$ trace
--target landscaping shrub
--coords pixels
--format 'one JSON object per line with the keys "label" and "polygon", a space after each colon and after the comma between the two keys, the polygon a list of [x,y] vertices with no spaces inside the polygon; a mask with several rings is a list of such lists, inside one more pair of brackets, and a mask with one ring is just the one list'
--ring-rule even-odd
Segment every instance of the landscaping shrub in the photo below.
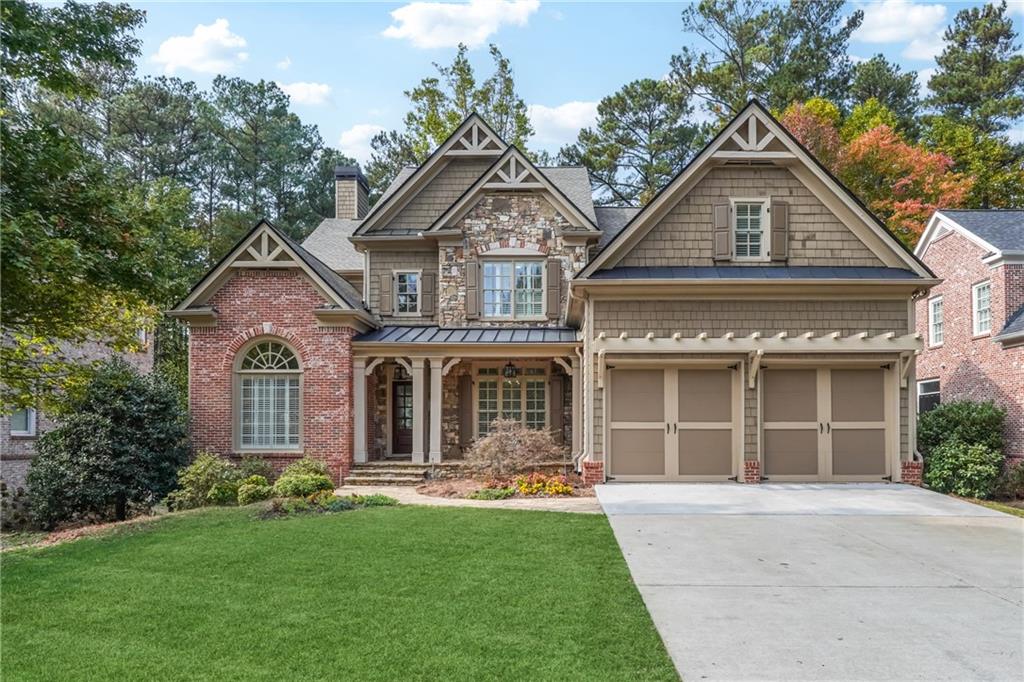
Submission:
{"label": "landscaping shrub", "polygon": [[329,502],[335,498],[333,490],[320,490],[310,495],[307,499],[308,502],[313,505],[319,507],[324,507]]}
{"label": "landscaping shrub", "polygon": [[467,452],[465,459],[467,466],[476,473],[499,477],[525,473],[535,470],[539,464],[556,461],[566,462],[567,450],[556,443],[551,432],[529,429],[516,420],[498,419],[493,422],[491,432],[486,436],[475,441]]}
{"label": "landscaping shrub", "polygon": [[1024,498],[1024,460],[1019,460],[1015,462],[1007,462],[997,485],[997,494],[1002,497],[1014,499],[1020,499]]}
{"label": "landscaping shrub", "polygon": [[351,499],[340,497],[332,496],[332,498],[325,503],[322,508],[327,512],[338,512],[351,510],[356,508],[355,504]]}
{"label": "landscaping shrub", "polygon": [[304,457],[289,465],[281,474],[282,478],[291,476],[302,475],[315,475],[331,477],[326,464],[321,461],[312,459],[308,457]]}
{"label": "landscaping shrub", "polygon": [[144,376],[121,358],[102,363],[81,393],[68,399],[65,414],[55,429],[41,436],[28,475],[28,486],[33,498],[33,516],[47,529],[62,521],[90,516],[125,519],[130,506],[148,507],[163,497],[174,487],[177,470],[187,461],[184,412],[173,387],[156,374]]}
{"label": "landscaping shrub", "polygon": [[[244,482],[238,488],[237,499],[237,503],[242,506],[269,499],[273,496],[273,487],[265,483],[264,484]],[[257,478],[265,480],[262,476],[255,476],[251,479]]]}
{"label": "landscaping shrub", "polygon": [[[274,470],[270,463],[263,458],[251,455],[246,455],[238,463],[237,468],[239,477],[243,479],[248,479],[255,476],[258,476],[264,479],[263,485],[269,484],[269,482],[274,480]],[[243,480],[243,483],[249,483],[249,480]]]}
{"label": "landscaping shrub", "polygon": [[1003,457],[1001,453],[983,444],[969,444],[953,439],[938,445],[932,450],[927,462],[923,481],[930,487],[940,492],[975,498],[986,499],[992,496],[1001,472]]}
{"label": "landscaping shrub", "polygon": [[987,449],[998,452],[1003,452],[1003,429],[1006,412],[992,402],[954,401],[947,403],[943,403],[931,410],[920,415],[918,424],[917,445],[920,452],[927,458],[932,450],[947,441],[956,440],[969,445],[984,445]]}
{"label": "landscaping shrub", "polygon": [[351,495],[349,499],[356,505],[364,507],[391,506],[398,505],[398,500],[389,496],[381,494],[370,494],[366,495]]}
{"label": "landscaping shrub", "polygon": [[178,488],[168,495],[167,500],[168,506],[174,510],[190,509],[212,504],[219,504],[210,499],[214,489],[223,484],[234,485],[235,495],[237,497],[239,474],[238,468],[226,459],[207,452],[200,452],[192,463],[178,472]]}
{"label": "landscaping shrub", "polygon": [[478,500],[500,500],[509,498],[515,495],[516,489],[512,487],[485,487],[470,494],[467,498]]}
{"label": "landscaping shrub", "polygon": [[328,476],[317,474],[296,474],[290,475],[282,474],[273,487],[274,495],[281,497],[301,497],[305,498],[321,490],[333,491],[334,483]]}
{"label": "landscaping shrub", "polygon": [[211,505],[220,506],[226,506],[236,504],[238,497],[239,483],[237,479],[232,481],[225,481],[215,484],[209,492],[207,496],[206,502]]}
{"label": "landscaping shrub", "polygon": [[30,498],[24,488],[20,487],[13,489],[2,479],[0,479],[0,530],[7,531],[20,531],[29,530],[35,525],[31,514]]}
{"label": "landscaping shrub", "polygon": [[544,495],[551,496],[572,495],[573,489],[565,476],[547,476],[537,471],[526,476],[517,477],[515,481],[515,487],[518,492],[525,495]]}

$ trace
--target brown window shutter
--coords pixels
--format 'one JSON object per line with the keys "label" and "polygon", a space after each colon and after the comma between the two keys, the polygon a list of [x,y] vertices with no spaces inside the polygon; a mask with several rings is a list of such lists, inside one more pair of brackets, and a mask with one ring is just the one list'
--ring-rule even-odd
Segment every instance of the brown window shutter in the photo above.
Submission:
{"label": "brown window shutter", "polygon": [[730,206],[727,202],[713,205],[713,257],[715,261],[727,260],[731,260],[732,256],[732,237],[730,221]]}
{"label": "brown window shutter", "polygon": [[421,280],[421,287],[419,304],[421,315],[428,316],[434,316],[436,295],[436,274],[432,273],[423,273]]}
{"label": "brown window shutter", "polygon": [[563,397],[564,380],[562,375],[556,374],[551,377],[549,394],[550,398],[549,413],[549,417],[550,429],[555,442],[560,444],[564,442]]}
{"label": "brown window shutter", "polygon": [[466,261],[465,265],[466,307],[466,318],[472,320],[479,319],[480,315],[480,300],[481,294],[480,267],[478,262],[474,261]]}
{"label": "brown window shutter", "polygon": [[382,273],[380,276],[380,299],[378,305],[380,314],[385,315],[392,315],[393,298],[392,289],[393,273]]}
{"label": "brown window shutter", "polygon": [[458,387],[459,393],[459,441],[460,447],[464,450],[472,443],[474,426],[473,413],[473,389],[472,376],[468,374],[464,374],[459,377]]}
{"label": "brown window shutter", "polygon": [[770,247],[771,251],[770,257],[772,261],[786,261],[788,258],[788,203],[781,201],[772,201],[771,206],[771,243]]}
{"label": "brown window shutter", "polygon": [[546,314],[549,319],[559,319],[561,311],[561,297],[562,275],[561,260],[552,258],[547,261],[546,290]]}

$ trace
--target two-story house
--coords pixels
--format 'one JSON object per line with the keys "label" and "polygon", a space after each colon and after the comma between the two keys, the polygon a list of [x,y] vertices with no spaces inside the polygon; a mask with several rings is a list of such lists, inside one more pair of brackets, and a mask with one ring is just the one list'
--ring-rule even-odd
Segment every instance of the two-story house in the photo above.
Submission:
{"label": "two-story house", "polygon": [[934,275],[757,103],[748,104],[644,209],[594,207],[585,168],[537,166],[473,115],[420,166],[403,170],[373,207],[368,207],[366,182],[356,168],[337,172],[337,216],[324,222],[300,247],[267,222],[256,225],[171,314],[190,323],[190,412],[194,447],[228,455],[261,454],[279,465],[304,454],[325,460],[342,479],[355,463],[394,458],[430,464],[456,459],[501,416],[552,432],[567,445],[586,480],[919,480],[920,464],[914,460],[914,354],[922,345],[915,330],[913,300],[937,283]]}
{"label": "two-story house", "polygon": [[940,402],[962,399],[977,401],[992,400],[1007,411],[1004,435],[1006,457],[1024,458],[1024,210],[941,210],[932,216],[914,252],[944,281],[917,303],[917,327],[927,345],[918,361],[917,399],[919,412],[927,411]]}

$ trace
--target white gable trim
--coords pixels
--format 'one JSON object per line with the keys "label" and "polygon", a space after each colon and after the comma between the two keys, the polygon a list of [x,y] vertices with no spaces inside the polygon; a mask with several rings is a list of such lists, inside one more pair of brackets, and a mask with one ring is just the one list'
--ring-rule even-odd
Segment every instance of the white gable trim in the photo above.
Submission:
{"label": "white gable trim", "polygon": [[985,250],[990,254],[998,256],[1000,250],[940,211],[936,211],[931,217],[921,238],[915,248],[915,254],[920,258],[924,257],[931,243],[948,232],[954,232],[958,233]]}
{"label": "white gable trim", "polygon": [[427,232],[433,232],[452,227],[473,208],[482,194],[489,191],[520,191],[524,190],[539,191],[576,227],[584,228],[589,231],[598,232],[597,228],[590,219],[570,200],[516,147],[510,146],[480,178],[447,210],[428,228]]}
{"label": "white gable trim", "polygon": [[190,308],[206,303],[220,287],[232,277],[235,270],[243,268],[263,269],[267,268],[284,269],[299,269],[305,273],[324,297],[340,309],[358,312],[342,298],[311,268],[303,260],[285,240],[281,238],[267,221],[261,221],[248,235],[242,238],[232,251],[215,266],[171,312],[183,312]]}
{"label": "white gable trim", "polygon": [[[715,164],[737,159],[770,161],[787,167],[875,253],[884,264],[891,267],[907,267],[923,277],[932,279],[927,269],[897,243],[895,238],[803,149],[799,143],[758,104],[752,101],[685,167],[681,173],[646,206],[607,247],[576,276],[582,280],[600,269],[612,266],[623,258],[678,202]],[[727,145],[738,146],[739,150],[722,149]],[[782,145],[784,150],[767,148]],[[757,132],[761,129],[767,132],[762,135]]]}
{"label": "white gable trim", "polygon": [[395,216],[455,158],[478,157],[497,157],[504,153],[508,145],[474,112],[420,165],[382,205],[374,209],[354,232],[354,236],[364,236],[378,226]]}

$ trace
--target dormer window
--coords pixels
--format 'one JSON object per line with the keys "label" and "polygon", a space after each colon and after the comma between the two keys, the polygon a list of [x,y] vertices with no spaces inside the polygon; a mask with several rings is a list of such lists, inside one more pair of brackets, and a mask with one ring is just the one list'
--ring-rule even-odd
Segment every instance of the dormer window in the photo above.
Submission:
{"label": "dormer window", "polygon": [[769,223],[767,212],[768,199],[732,199],[732,223],[734,252],[733,257],[737,260],[767,260],[767,246],[770,242]]}

